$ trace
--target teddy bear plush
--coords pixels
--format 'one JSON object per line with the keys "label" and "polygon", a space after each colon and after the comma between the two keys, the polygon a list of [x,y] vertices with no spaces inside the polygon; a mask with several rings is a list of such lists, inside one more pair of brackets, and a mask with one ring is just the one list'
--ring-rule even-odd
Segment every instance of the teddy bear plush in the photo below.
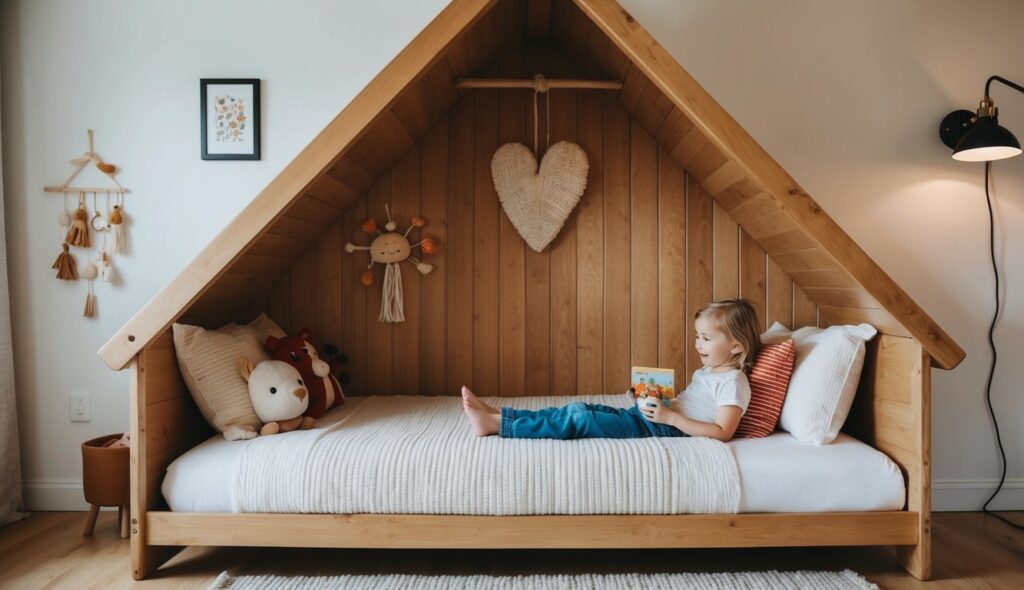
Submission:
{"label": "teddy bear plush", "polygon": [[308,328],[303,328],[298,334],[281,338],[269,336],[265,344],[273,359],[287,363],[297,370],[309,391],[310,397],[306,415],[313,418],[319,418],[328,410],[344,403],[344,395],[340,384],[333,374],[333,367],[320,357],[312,342],[312,331]]}
{"label": "teddy bear plush", "polygon": [[309,404],[309,392],[297,370],[287,363],[275,360],[263,361],[257,364],[244,357],[238,360],[239,371],[247,383],[251,402],[256,414],[263,424],[259,431],[260,435],[267,435],[299,429],[309,429],[315,426],[315,419],[303,415]]}

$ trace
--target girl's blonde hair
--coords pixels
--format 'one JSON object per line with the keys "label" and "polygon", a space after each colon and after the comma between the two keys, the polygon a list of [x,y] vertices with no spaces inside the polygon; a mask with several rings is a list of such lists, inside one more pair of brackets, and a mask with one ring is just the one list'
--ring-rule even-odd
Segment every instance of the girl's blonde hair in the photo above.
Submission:
{"label": "girl's blonde hair", "polygon": [[696,312],[695,319],[704,318],[711,320],[717,329],[723,332],[729,338],[739,343],[741,351],[732,357],[732,361],[739,370],[749,371],[761,346],[756,311],[751,303],[744,299],[724,299],[708,304]]}

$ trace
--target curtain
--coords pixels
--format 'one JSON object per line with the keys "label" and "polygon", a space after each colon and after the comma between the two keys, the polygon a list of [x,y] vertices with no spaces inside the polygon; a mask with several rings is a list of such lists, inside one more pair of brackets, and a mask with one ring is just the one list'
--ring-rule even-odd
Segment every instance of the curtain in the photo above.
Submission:
{"label": "curtain", "polygon": [[[27,516],[22,510],[21,470],[19,452],[11,323],[6,254],[6,237],[4,211],[2,162],[2,147],[0,147],[0,527]],[[2,138],[2,128],[0,128],[0,138]]]}

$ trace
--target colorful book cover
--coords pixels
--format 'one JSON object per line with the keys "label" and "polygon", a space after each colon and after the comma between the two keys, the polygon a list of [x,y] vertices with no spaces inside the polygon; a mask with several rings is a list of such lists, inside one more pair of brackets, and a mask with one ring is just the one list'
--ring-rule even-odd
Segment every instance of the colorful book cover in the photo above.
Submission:
{"label": "colorful book cover", "polygon": [[674,375],[674,369],[643,367],[633,367],[631,375],[631,394],[639,405],[643,403],[653,404],[659,401],[666,407],[670,405],[671,400],[675,398]]}

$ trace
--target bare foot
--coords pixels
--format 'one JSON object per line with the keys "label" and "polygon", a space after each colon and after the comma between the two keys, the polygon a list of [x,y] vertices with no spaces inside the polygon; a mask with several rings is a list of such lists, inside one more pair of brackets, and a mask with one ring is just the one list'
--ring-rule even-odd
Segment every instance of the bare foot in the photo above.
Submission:
{"label": "bare foot", "polygon": [[500,427],[500,413],[492,413],[473,408],[466,406],[464,409],[473,431],[478,436],[485,436],[498,434]]}
{"label": "bare foot", "polygon": [[498,409],[484,402],[471,391],[467,387],[463,386],[461,391],[464,402],[464,407],[469,408],[473,408],[477,410],[489,413],[499,414],[500,413]]}

